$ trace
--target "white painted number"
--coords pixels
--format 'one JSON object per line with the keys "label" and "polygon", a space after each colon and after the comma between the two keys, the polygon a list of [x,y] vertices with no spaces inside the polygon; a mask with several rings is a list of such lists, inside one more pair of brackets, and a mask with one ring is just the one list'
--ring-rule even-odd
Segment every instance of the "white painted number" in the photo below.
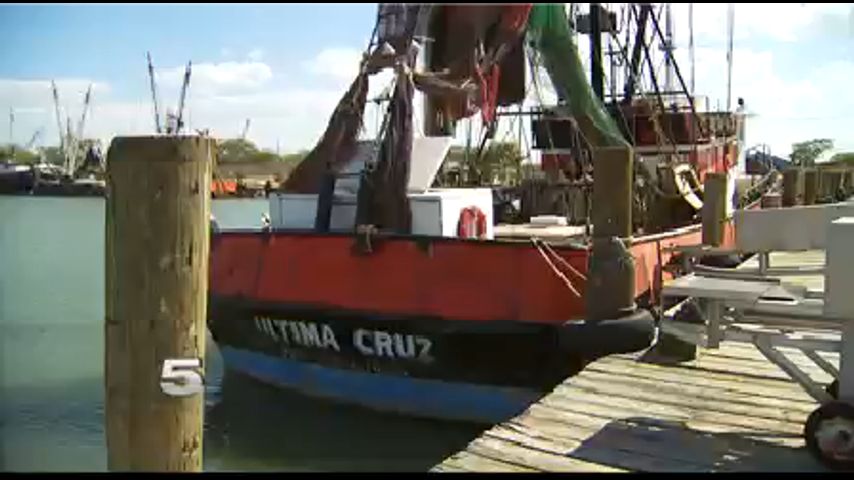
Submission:
{"label": "white painted number", "polygon": [[160,385],[163,392],[168,395],[172,396],[181,397],[189,396],[203,392],[204,388],[202,375],[194,369],[201,368],[201,360],[197,358],[193,359],[166,359],[163,363]]}

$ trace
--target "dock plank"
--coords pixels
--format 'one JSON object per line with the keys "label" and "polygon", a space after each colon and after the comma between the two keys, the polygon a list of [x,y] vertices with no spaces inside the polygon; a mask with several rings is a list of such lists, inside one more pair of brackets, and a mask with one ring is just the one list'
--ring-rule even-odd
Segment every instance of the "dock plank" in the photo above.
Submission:
{"label": "dock plank", "polygon": [[446,468],[450,471],[465,472],[538,472],[536,469],[512,464],[490,458],[486,458],[472,451],[467,450],[464,456],[451,457],[440,465],[442,469]]}
{"label": "dock plank", "polygon": [[583,439],[572,438],[572,429],[564,428],[550,421],[535,421],[529,418],[522,424],[514,422],[506,427],[527,437],[528,441],[578,459],[635,471],[718,471],[734,469],[752,470],[762,464],[774,465],[777,471],[809,470],[817,466],[805,451],[798,452],[788,448],[744,438],[739,435],[704,432],[686,428],[679,422],[651,422],[638,423],[625,419],[612,421],[593,435]]}
{"label": "dock plank", "polygon": [[[490,429],[453,457],[452,468],[495,472],[496,462],[484,468],[476,467],[488,459],[540,471],[636,471],[640,472],[825,471],[804,449],[802,435],[804,420],[817,406],[814,400],[775,366],[765,361],[752,345],[723,342],[719,352],[702,349],[698,359],[674,365],[640,361],[640,355],[621,355],[604,358],[590,365],[578,375],[564,382],[522,414]],[[792,359],[805,369],[807,364],[794,350]],[[839,357],[822,355],[833,364]]]}
{"label": "dock plank", "polygon": [[746,394],[754,394],[759,397],[781,398],[809,402],[813,401],[812,397],[801,391],[793,391],[791,383],[780,379],[770,379],[748,378],[731,373],[708,370],[685,364],[667,366],[663,365],[647,364],[637,369],[633,365],[615,364],[606,364],[597,362],[587,367],[584,372],[599,373],[606,375],[613,375],[646,379],[667,384],[687,385],[715,387]]}
{"label": "dock plank", "polygon": [[590,374],[576,380],[572,385],[594,391],[613,390],[616,395],[627,394],[632,396],[636,393],[649,394],[655,399],[677,398],[692,403],[698,399],[707,399],[711,402],[727,402],[744,409],[757,408],[761,410],[751,410],[753,414],[765,410],[779,411],[784,412],[788,411],[809,414],[815,407],[809,402],[753,395],[749,393],[733,391],[720,388],[661,382],[636,378],[617,376],[602,376],[595,372]]}
{"label": "dock plank", "polygon": [[473,442],[469,447],[469,451],[492,457],[502,458],[506,462],[516,465],[529,465],[541,471],[566,472],[618,472],[623,470],[551,452],[535,449],[529,449],[525,443],[504,437],[489,435],[484,435]]}
{"label": "dock plank", "polygon": [[[518,416],[487,430],[466,448],[435,468],[440,472],[446,464],[459,470],[482,471],[479,466],[487,458],[538,471],[726,472],[730,471],[783,472],[827,472],[805,449],[802,434],[806,418],[819,405],[780,368],[773,364],[752,343],[724,341],[715,349],[698,348],[697,359],[681,362],[656,357],[649,352],[606,357],[589,365],[575,377],[569,378]],[[824,264],[824,252],[776,252],[771,255],[771,267],[815,266]],[[802,350],[789,347],[778,350],[817,382],[829,383],[833,378]],[[784,281],[821,289],[824,281],[821,274],[785,275]],[[839,352],[814,352],[832,369],[839,369]],[[742,267],[757,268],[756,257]],[[797,329],[798,334],[813,332],[807,329]],[[496,462],[486,466],[494,470]]]}
{"label": "dock plank", "polygon": [[713,433],[727,433],[737,432],[747,438],[792,448],[799,448],[803,446],[801,434],[773,432],[752,427],[744,427],[737,429],[731,425],[709,422],[683,416],[658,415],[654,418],[648,417],[633,417],[634,412],[623,410],[612,416],[605,416],[589,413],[580,413],[558,407],[542,404],[534,404],[524,415],[510,422],[519,422],[528,417],[541,418],[557,424],[566,424],[566,428],[579,432],[594,433],[615,420],[620,420],[642,425],[655,424],[660,421],[679,422],[686,428]]}

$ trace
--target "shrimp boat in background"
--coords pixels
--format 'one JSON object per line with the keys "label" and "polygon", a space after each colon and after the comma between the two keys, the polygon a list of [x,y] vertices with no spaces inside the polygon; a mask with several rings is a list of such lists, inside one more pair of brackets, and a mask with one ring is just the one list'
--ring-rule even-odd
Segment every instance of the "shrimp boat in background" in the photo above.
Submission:
{"label": "shrimp boat in background", "polygon": [[[710,172],[732,172],[741,147],[739,114],[698,112],[689,92],[640,92],[646,65],[651,65],[647,36],[664,40],[651,4],[630,4],[624,27],[636,33],[636,45],[625,45],[626,94],[605,102],[597,74],[588,82],[563,5],[419,5],[381,4],[373,37],[359,74],[338,105],[321,140],[278,191],[270,195],[270,228],[262,231],[215,231],[211,245],[209,327],[227,368],[268,383],[309,395],[407,415],[478,422],[496,422],[512,417],[598,357],[647,349],[654,338],[654,309],[662,280],[672,275],[673,246],[701,244],[701,228],[696,219],[702,204],[701,179]],[[526,112],[544,168],[560,175],[566,189],[576,189],[581,202],[591,202],[591,184],[606,177],[609,158],[634,150],[634,187],[623,191],[634,212],[628,239],[602,237],[616,217],[593,205],[593,237],[588,236],[581,220],[570,218],[561,240],[541,239],[543,229],[531,224],[495,225],[491,188],[432,188],[459,121],[479,115],[488,131],[526,98],[526,61],[542,61],[559,99],[557,104]],[[379,140],[358,140],[370,77],[385,69],[395,72]],[[591,38],[617,31],[615,16],[594,9],[586,17]],[[425,100],[424,136],[412,133],[415,92]],[[591,171],[596,156],[604,157],[603,171]],[[731,225],[725,227],[723,245],[732,242]],[[601,284],[607,276],[629,280]],[[606,221],[596,224],[597,211]]]}

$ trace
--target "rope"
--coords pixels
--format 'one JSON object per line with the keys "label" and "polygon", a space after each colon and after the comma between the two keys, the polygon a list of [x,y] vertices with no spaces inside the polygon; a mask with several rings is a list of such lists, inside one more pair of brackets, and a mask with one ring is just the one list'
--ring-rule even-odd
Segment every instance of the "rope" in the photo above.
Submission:
{"label": "rope", "polygon": [[570,280],[561,272],[549,258],[547,254],[543,249],[538,243],[536,237],[531,238],[533,244],[537,249],[547,264],[552,270],[564,283],[567,288],[578,298],[582,298],[582,296],[574,286]]}
{"label": "rope", "polygon": [[556,252],[550,244],[541,239],[534,237],[534,241],[539,243],[541,245],[557,260],[577,277],[581,280],[586,282],[587,278],[586,276],[582,274],[576,269],[568,262]]}

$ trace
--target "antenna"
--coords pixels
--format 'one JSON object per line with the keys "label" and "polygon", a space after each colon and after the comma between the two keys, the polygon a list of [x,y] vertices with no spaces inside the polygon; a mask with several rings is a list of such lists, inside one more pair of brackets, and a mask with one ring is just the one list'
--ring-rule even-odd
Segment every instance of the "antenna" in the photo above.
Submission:
{"label": "antenna", "polygon": [[154,107],[155,123],[156,130],[157,134],[162,133],[158,102],[157,98],[154,71],[152,63],[151,58],[150,52],[147,52],[148,68],[149,75],[150,79],[150,88]]}

